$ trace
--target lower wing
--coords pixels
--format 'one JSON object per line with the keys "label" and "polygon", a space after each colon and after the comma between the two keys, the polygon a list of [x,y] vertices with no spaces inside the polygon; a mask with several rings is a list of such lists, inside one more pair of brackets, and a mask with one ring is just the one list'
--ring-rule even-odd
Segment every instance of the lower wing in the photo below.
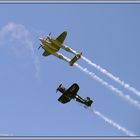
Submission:
{"label": "lower wing", "polygon": [[61,98],[58,99],[58,101],[64,104],[70,101],[70,99],[63,95],[59,97]]}

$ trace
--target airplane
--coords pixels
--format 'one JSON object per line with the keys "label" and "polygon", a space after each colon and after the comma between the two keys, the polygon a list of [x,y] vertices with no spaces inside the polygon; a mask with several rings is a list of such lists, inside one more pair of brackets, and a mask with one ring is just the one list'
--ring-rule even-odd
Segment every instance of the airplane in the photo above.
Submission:
{"label": "airplane", "polygon": [[63,94],[59,97],[58,101],[64,104],[70,102],[71,100],[72,99],[73,99],[82,104],[86,106],[86,107],[90,107],[92,105],[93,101],[88,97],[85,99],[81,98],[77,93],[79,89],[79,85],[77,83],[73,83],[75,84],[72,84],[67,90],[61,83],[56,90],[56,93],[58,91],[62,93]]}
{"label": "airplane", "polygon": [[[51,33],[48,33],[50,34],[46,37],[48,38],[40,38],[40,45],[38,49],[41,47],[45,50],[44,51],[42,55],[45,56],[53,55],[60,59],[65,61],[69,63],[70,66],[73,66],[75,62],[81,58],[82,53],[76,54],[78,53],[76,53],[71,49],[70,48],[65,46],[64,44],[63,46],[63,43],[67,35],[67,32],[65,31],[59,35],[56,39],[54,39],[50,37]],[[60,49],[60,48],[64,49],[64,50],[73,54],[74,55],[75,55],[70,61],[65,58],[59,53],[57,53]]]}

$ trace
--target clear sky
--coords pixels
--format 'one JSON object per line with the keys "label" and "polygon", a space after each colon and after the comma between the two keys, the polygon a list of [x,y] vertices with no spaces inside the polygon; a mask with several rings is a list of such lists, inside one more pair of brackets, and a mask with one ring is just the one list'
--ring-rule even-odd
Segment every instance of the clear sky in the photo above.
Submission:
{"label": "clear sky", "polygon": [[[0,4],[0,90],[0,135],[29,136],[126,136],[126,134],[120,131],[97,116],[89,112],[84,108],[72,101],[69,103],[64,105],[57,101],[57,100],[61,94],[55,92],[57,87],[61,82],[67,87],[68,87],[75,82],[79,84],[80,88],[78,94],[84,98],[88,96],[95,101],[94,102],[92,107],[94,108],[115,122],[140,136],[140,110],[133,106],[99,83],[75,67],[70,67],[67,63],[52,56],[46,57],[42,56],[43,49],[38,50],[40,37],[46,37],[50,31],[54,38],[64,31],[69,32],[64,43],[78,52],[83,52],[83,55],[89,59],[139,90],[140,90],[140,54],[140,4]],[[101,78],[123,91],[124,94],[128,94],[134,99],[140,102],[140,98],[136,96],[105,76],[82,60],[79,60],[78,63],[85,68],[86,67],[90,71],[94,72]],[[68,57],[71,58],[74,56],[62,50],[60,52]]]}

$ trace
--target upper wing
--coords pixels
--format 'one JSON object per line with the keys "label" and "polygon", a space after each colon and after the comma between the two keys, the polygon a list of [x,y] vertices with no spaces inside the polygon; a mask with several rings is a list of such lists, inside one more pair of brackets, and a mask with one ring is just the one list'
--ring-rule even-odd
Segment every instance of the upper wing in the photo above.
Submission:
{"label": "upper wing", "polygon": [[46,56],[48,56],[52,54],[46,51],[45,50],[43,54],[41,55]]}
{"label": "upper wing", "polygon": [[60,102],[64,104],[70,101],[71,100],[64,95],[60,96],[61,97],[57,100]]}
{"label": "upper wing", "polygon": [[62,45],[67,35],[67,32],[65,30],[63,33],[59,35],[56,39],[58,41],[59,41]]}
{"label": "upper wing", "polygon": [[66,90],[64,94],[66,94],[64,95],[71,98],[75,98],[75,96],[76,96],[79,89],[79,88],[78,84],[74,83],[68,90]]}

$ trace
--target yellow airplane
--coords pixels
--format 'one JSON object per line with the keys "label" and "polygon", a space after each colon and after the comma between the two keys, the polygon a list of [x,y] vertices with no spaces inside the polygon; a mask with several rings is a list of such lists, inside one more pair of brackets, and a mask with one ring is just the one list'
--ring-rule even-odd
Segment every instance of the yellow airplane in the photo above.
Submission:
{"label": "yellow airplane", "polygon": [[[77,54],[72,50],[64,45],[63,44],[64,41],[67,35],[67,32],[65,31],[59,35],[56,39],[51,38],[50,36],[51,32],[47,37],[48,38],[43,39],[45,38],[40,38],[40,42],[41,40],[39,48],[41,47],[45,50],[44,51],[42,55],[45,56],[53,55],[60,59],[61,59],[69,63],[70,66],[73,66],[76,61],[81,58],[82,53]],[[60,49],[60,48],[64,49],[66,51],[71,53],[75,55],[75,56],[69,61],[61,55],[62,54],[57,53]]]}

